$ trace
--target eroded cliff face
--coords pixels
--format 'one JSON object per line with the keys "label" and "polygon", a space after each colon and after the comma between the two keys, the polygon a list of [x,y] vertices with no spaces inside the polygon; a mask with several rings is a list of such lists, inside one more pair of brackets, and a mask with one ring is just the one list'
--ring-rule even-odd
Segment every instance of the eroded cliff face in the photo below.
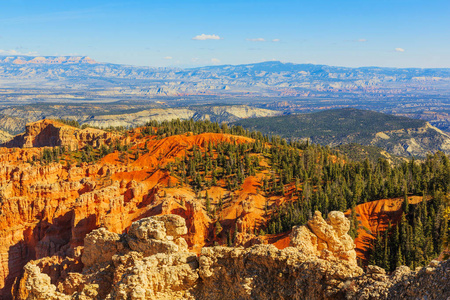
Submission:
{"label": "eroded cliff face", "polygon": [[[445,299],[450,296],[449,262],[439,263],[434,261],[426,268],[413,272],[406,267],[399,267],[390,277],[379,267],[369,266],[366,273],[356,265],[354,246],[347,232],[350,223],[341,212],[331,212],[326,222],[318,212],[307,225],[294,228],[291,235],[293,241],[290,247],[280,250],[272,245],[257,245],[247,249],[226,247],[204,247],[199,255],[189,252],[183,236],[187,231],[185,220],[176,214],[145,218],[132,224],[128,233],[121,235],[110,232],[103,228],[95,230],[86,236],[84,250],[78,252],[72,257],[61,258],[55,257],[30,262],[24,267],[25,272],[14,292],[15,299],[25,300],[50,299],[232,299],[416,299],[420,298],[435,299]],[[85,265],[82,270],[77,269],[79,260]],[[54,262],[49,269],[49,259]]]}
{"label": "eroded cliff face", "polygon": [[6,147],[11,148],[16,147],[21,148],[44,147],[62,146],[74,150],[82,147],[88,144],[92,146],[97,147],[103,144],[110,144],[116,136],[110,133],[101,130],[90,128],[81,129],[65,125],[56,121],[44,119],[46,120],[43,120],[27,124],[25,129],[25,133],[17,135],[11,140],[0,145],[2,147]]}
{"label": "eroded cliff face", "polygon": [[[160,213],[161,201],[158,197],[158,180],[138,184],[132,181],[114,182],[106,180],[102,177],[98,178],[98,174],[113,173],[124,170],[120,167],[106,166],[95,168],[85,166],[75,167],[67,170],[63,167],[52,165],[35,169],[25,165],[10,169],[3,168],[3,178],[8,176],[15,178],[8,184],[3,185],[0,193],[2,197],[0,223],[0,250],[2,259],[0,266],[0,286],[3,297],[8,297],[11,285],[15,278],[20,276],[23,266],[27,261],[60,253],[62,255],[71,254],[77,246],[83,245],[84,236],[94,229],[103,226],[112,231],[121,233],[124,229],[130,226],[133,220],[149,215]],[[89,179],[83,176],[87,174],[97,174]],[[180,208],[182,212],[189,208]],[[187,198],[186,205],[190,202]]]}
{"label": "eroded cliff face", "polygon": [[[40,157],[44,148],[0,148],[0,299],[10,299],[12,286],[15,279],[23,274],[23,267],[28,261],[58,255],[59,257],[74,256],[79,246],[83,246],[85,235],[102,226],[112,232],[121,234],[136,220],[155,215],[173,213],[183,216],[187,223],[188,233],[186,240],[189,246],[199,251],[209,238],[211,231],[211,222],[195,193],[191,189],[175,188],[166,188],[170,182],[176,183],[176,179],[170,176],[169,172],[158,168],[158,163],[162,166],[177,157],[182,157],[186,150],[196,145],[204,146],[211,142],[229,141],[245,142],[246,138],[235,138],[230,135],[203,134],[195,136],[176,136],[158,140],[153,137],[140,138],[133,147],[147,147],[149,151],[135,160],[121,160],[118,152],[113,152],[94,164],[76,163],[70,154],[59,163],[41,164],[33,161],[33,157]],[[39,130],[45,130],[53,122],[42,121],[42,125],[29,126],[28,136],[40,136]],[[80,147],[84,142],[97,146],[95,142],[97,135],[84,136],[80,133],[74,137]],[[62,130],[47,136],[47,141],[61,138],[61,132],[68,130],[66,125]],[[127,142],[126,137],[120,140]],[[41,129],[34,130],[34,126]]]}

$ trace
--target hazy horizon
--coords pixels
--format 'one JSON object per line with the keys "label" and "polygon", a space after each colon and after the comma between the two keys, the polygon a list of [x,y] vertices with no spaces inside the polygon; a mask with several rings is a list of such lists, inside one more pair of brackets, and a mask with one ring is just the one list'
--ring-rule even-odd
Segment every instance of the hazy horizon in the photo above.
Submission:
{"label": "hazy horizon", "polygon": [[13,57],[27,57],[32,58],[41,57],[45,57],[47,58],[52,57],[56,58],[61,57],[86,57],[91,59],[100,64],[113,64],[136,67],[151,68],[168,68],[181,69],[198,68],[211,67],[234,66],[238,66],[253,65],[267,63],[271,62],[284,64],[303,65],[325,66],[339,68],[347,68],[351,69],[366,68],[373,68],[396,69],[450,69],[450,67],[416,67],[412,66],[408,67],[401,67],[379,66],[374,65],[360,66],[355,66],[333,65],[312,63],[308,63],[285,61],[272,60],[252,62],[248,63],[232,64],[214,64],[196,65],[194,66],[190,65],[182,66],[184,65],[174,66],[162,66],[160,67],[148,65],[128,64],[113,63],[106,61],[100,61],[89,55],[58,55],[60,56],[52,55],[36,55],[18,54],[14,54],[8,55],[0,54],[0,58]]}

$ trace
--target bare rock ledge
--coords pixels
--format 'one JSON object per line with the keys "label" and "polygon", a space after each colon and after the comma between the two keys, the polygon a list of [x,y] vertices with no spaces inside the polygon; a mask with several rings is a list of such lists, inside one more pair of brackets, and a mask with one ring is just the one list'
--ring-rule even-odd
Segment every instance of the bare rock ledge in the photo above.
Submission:
{"label": "bare rock ledge", "polygon": [[[328,213],[328,220],[324,220],[321,213],[317,212],[307,225],[292,228],[291,246],[281,250],[272,245],[256,245],[250,248],[204,247],[199,256],[189,252],[183,235],[187,233],[185,219],[176,215],[165,215],[142,219],[133,223],[127,234],[119,235],[102,228],[93,231],[85,237],[83,253],[60,259],[53,257],[29,262],[24,268],[24,274],[13,291],[14,298],[22,300],[117,299],[316,299],[447,299],[450,295],[450,265],[448,261],[442,262],[433,261],[430,265],[415,273],[405,266],[400,267],[391,275],[387,275],[383,269],[370,265],[365,272],[357,266],[353,240],[347,233],[350,227],[349,222],[341,212]],[[84,264],[82,272],[71,271],[70,267],[78,259]]]}

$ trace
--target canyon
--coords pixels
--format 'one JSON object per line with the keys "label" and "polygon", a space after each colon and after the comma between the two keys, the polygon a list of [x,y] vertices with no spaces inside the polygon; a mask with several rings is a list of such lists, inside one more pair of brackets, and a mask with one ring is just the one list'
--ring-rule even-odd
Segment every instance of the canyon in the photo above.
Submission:
{"label": "canyon", "polygon": [[[239,190],[228,191],[224,182],[210,187],[207,192],[214,207],[223,199],[224,205],[217,223],[207,209],[203,194],[184,184],[170,172],[170,165],[194,148],[205,152],[209,144],[228,143],[238,145],[252,142],[253,138],[223,133],[186,133],[168,136],[146,135],[142,127],[120,133],[113,133],[91,128],[81,129],[50,120],[44,120],[26,125],[26,133],[17,136],[0,148],[0,258],[0,299],[77,299],[212,299],[234,299],[381,299],[426,297],[437,300],[442,295],[450,296],[448,273],[449,263],[433,261],[429,266],[415,270],[403,266],[388,276],[382,268],[370,266],[364,271],[358,266],[356,257],[364,258],[366,243],[353,240],[347,233],[351,224],[342,212],[329,212],[326,221],[319,212],[315,213],[305,226],[294,227],[290,233],[274,235],[255,235],[269,219],[266,207],[277,208],[288,201],[288,197],[267,196],[261,191],[262,179],[260,174],[247,177]],[[47,162],[41,159],[45,151],[64,148],[80,149],[90,146],[95,151],[115,145],[129,150],[114,150],[93,162],[81,162],[78,151],[63,152],[58,161]],[[375,231],[382,204],[373,203],[357,209],[361,222]],[[225,247],[226,241],[219,232],[237,228],[233,247]],[[395,212],[401,206],[397,205],[391,209]]]}

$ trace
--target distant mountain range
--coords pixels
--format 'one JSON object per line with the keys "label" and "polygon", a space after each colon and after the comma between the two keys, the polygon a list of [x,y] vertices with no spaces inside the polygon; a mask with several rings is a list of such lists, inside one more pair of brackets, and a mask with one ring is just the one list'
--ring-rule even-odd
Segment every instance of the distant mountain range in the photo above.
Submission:
{"label": "distant mountain range", "polygon": [[157,95],[215,94],[219,95],[230,94],[247,94],[265,96],[300,96],[320,94],[333,92],[341,94],[348,93],[395,94],[406,92],[425,93],[429,91],[449,93],[450,77],[450,69],[429,69],[409,68],[405,69],[370,67],[355,68],[337,67],[322,65],[286,63],[274,61],[242,65],[221,65],[187,69],[142,67],[105,63],[99,63],[88,57],[41,57],[9,56],[0,58],[0,83],[5,87],[26,86],[30,88],[56,87],[77,89],[82,88],[121,88],[121,90],[107,90],[112,94]]}
{"label": "distant mountain range", "polygon": [[6,56],[4,57],[0,57],[0,63],[7,64],[19,65],[38,64],[46,65],[49,64],[82,64],[86,63],[91,64],[97,64],[96,61],[86,56],[57,56],[53,57],[47,56],[48,57],[38,56],[34,57],[30,56]]}

